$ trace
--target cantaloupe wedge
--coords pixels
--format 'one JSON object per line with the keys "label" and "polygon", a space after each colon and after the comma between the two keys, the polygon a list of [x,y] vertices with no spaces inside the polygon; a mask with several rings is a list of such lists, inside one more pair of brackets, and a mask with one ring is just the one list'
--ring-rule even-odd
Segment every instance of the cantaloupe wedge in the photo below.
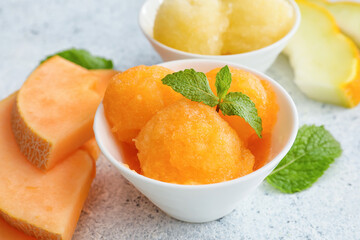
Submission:
{"label": "cantaloupe wedge", "polygon": [[93,136],[92,126],[95,113],[104,93],[104,85],[95,74],[84,68],[58,56],[54,56],[43,63],[30,75],[18,93],[17,100],[12,113],[12,128],[17,142],[20,147],[21,151],[29,161],[39,168],[45,170],[49,169],[55,165],[58,161],[63,159],[78,148]]}
{"label": "cantaloupe wedge", "polygon": [[96,161],[97,161],[99,157],[101,152],[99,147],[98,146],[96,141],[95,138],[93,138],[91,139],[82,145],[79,149],[81,149],[89,153],[92,158]]}
{"label": "cantaloupe wedge", "polygon": [[[98,89],[99,93],[103,93],[103,96],[109,83],[113,76],[121,72],[111,69],[94,69],[96,70],[89,70],[99,78]],[[89,152],[93,159],[97,160],[101,152],[96,142],[95,138],[93,138],[80,147],[82,149]]]}
{"label": "cantaloupe wedge", "polygon": [[98,92],[103,94],[104,95],[106,89],[109,83],[113,76],[121,72],[111,69],[96,69],[94,70],[90,70],[90,72],[97,76],[99,79],[98,88]]}
{"label": "cantaloupe wedge", "polygon": [[360,60],[359,53],[356,46],[349,38],[342,34],[336,24],[335,20],[326,9],[317,5],[304,0],[298,0],[297,2],[301,10],[302,20],[298,31],[290,41],[284,52],[288,55],[295,74],[295,82],[306,95],[316,100],[348,107],[352,107],[356,105],[360,102]]}
{"label": "cantaloupe wedge", "polygon": [[[94,70],[89,70],[99,78],[99,82],[98,87],[99,93],[103,93],[104,94],[107,87],[107,86],[114,75],[115,75],[121,72],[111,69],[96,69]],[[80,147],[84,150],[87,151],[91,155],[93,159],[97,160],[101,152],[96,142],[95,138],[93,138]]]}
{"label": "cantaloupe wedge", "polygon": [[35,238],[27,235],[13,227],[6,222],[1,218],[0,219],[0,239],[5,240],[36,240]]}
{"label": "cantaloupe wedge", "polygon": [[360,46],[360,3],[358,2],[343,1],[339,2],[331,2],[323,0],[312,0],[310,1],[326,8],[334,17],[336,21],[342,32],[348,36],[356,43],[359,48]]}
{"label": "cantaloupe wedge", "polygon": [[60,239],[69,240],[74,232],[83,204],[87,196],[92,181],[95,175],[95,162],[89,153],[83,150],[78,150],[73,153],[65,160],[58,164],[50,171],[45,173],[34,166],[28,161],[20,151],[11,128],[11,113],[17,96],[13,95],[0,102],[0,211],[0,216],[11,225],[29,235],[33,236],[38,239]]}

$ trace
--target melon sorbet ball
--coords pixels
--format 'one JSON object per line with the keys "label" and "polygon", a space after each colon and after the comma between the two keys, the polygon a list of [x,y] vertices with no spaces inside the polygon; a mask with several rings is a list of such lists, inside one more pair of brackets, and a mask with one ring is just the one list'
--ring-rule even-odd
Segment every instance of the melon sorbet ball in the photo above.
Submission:
{"label": "melon sorbet ball", "polygon": [[[229,92],[241,92],[247,95],[254,103],[258,111],[258,114],[262,120],[263,134],[271,132],[276,122],[277,118],[278,106],[276,102],[276,96],[269,83],[261,79],[249,72],[240,69],[229,67],[232,75],[232,81]],[[250,137],[258,139],[255,130],[242,118],[238,116],[225,116],[220,114],[235,130],[240,138],[244,141],[244,142],[247,147]],[[216,68],[207,73],[206,75],[209,81],[210,86],[213,92],[216,93],[215,83],[216,79],[216,74],[219,72],[220,68]]]}
{"label": "melon sorbet ball", "polygon": [[224,42],[223,45],[222,54],[235,54],[259,49],[269,45],[279,40],[287,34],[293,26],[295,18],[295,14],[293,8],[287,0],[222,0],[227,5],[231,12],[229,16],[229,26],[223,37]]}
{"label": "melon sorbet ball", "polygon": [[157,13],[154,25],[153,34],[155,39],[164,44],[173,48],[191,53],[217,55],[221,54],[222,44],[221,36],[228,24],[228,21],[224,9],[220,0],[164,0]]}
{"label": "melon sorbet ball", "polygon": [[279,40],[287,34],[293,26],[295,18],[295,14],[292,6],[285,0],[164,0],[158,10],[154,24],[153,34],[155,39],[164,44],[170,47],[187,52],[207,55],[236,54],[250,51],[265,47]]}
{"label": "melon sorbet ball", "polygon": [[104,111],[112,131],[119,141],[131,143],[140,131],[143,126],[159,111],[166,106],[182,98],[183,97],[161,82],[161,79],[174,71],[160,66],[138,66],[129,69],[115,76],[108,85],[103,101]]}
{"label": "melon sorbet ball", "polygon": [[135,141],[136,146],[138,150],[138,156],[142,172],[147,177],[166,182],[182,184],[207,184],[225,181],[237,178],[252,172],[254,163],[254,157],[248,149],[244,148],[242,141],[239,139],[236,133],[219,115],[213,108],[200,103],[192,102],[188,100],[181,100],[165,108],[156,114],[142,129]]}

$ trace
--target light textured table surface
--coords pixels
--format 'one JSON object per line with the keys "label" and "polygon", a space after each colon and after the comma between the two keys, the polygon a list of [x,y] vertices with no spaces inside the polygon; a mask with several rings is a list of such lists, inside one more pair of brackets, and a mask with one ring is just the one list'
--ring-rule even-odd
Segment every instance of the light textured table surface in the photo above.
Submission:
{"label": "light textured table surface", "polygon": [[[98,163],[97,175],[82,213],[73,239],[78,240],[101,239],[322,239],[360,239],[360,108],[346,109],[309,100],[297,89],[293,82],[293,74],[285,56],[280,56],[272,67],[267,73],[285,87],[293,98],[299,111],[300,123],[323,124],[341,143],[344,151],[342,157],[335,162],[313,187],[300,193],[289,195],[278,192],[265,182],[249,197],[243,201],[235,211],[220,220],[203,224],[191,224],[178,221],[167,216],[130,185],[110,163],[101,157]],[[103,1],[93,0],[38,0],[34,1],[22,0],[1,0],[0,5],[0,99],[5,97],[19,88],[30,73],[46,55],[71,47],[77,47],[87,49],[93,53],[113,59],[117,69],[123,70],[139,64],[152,65],[162,61],[141,33],[137,23],[137,17],[142,1],[108,0]]]}

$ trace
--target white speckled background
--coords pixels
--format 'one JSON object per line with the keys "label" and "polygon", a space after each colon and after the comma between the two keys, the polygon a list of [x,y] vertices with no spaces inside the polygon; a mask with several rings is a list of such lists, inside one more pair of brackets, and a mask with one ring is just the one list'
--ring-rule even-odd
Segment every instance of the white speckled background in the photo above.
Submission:
{"label": "white speckled background", "polygon": [[[360,108],[346,109],[309,100],[297,89],[293,82],[293,74],[285,56],[280,56],[268,73],[289,91],[298,108],[301,124],[306,123],[324,124],[342,144],[344,152],[312,188],[301,193],[290,195],[283,194],[275,190],[265,182],[231,214],[217,221],[204,224],[190,224],[175,220],[164,214],[129,184],[109,162],[102,158],[98,162],[97,175],[82,213],[73,240],[111,239],[360,239]],[[0,99],[5,97],[20,87],[28,75],[46,55],[74,46],[87,49],[93,53],[113,59],[117,69],[123,70],[133,66],[142,64],[151,65],[162,61],[139,30],[137,23],[137,15],[143,1],[107,0],[38,0],[34,1],[22,0],[0,0]]]}

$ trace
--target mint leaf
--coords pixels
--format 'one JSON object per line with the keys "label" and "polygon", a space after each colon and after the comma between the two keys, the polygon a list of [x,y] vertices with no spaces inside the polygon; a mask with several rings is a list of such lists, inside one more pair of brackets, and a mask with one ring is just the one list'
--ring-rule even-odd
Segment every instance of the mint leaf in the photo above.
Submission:
{"label": "mint leaf", "polygon": [[225,96],[229,89],[232,81],[231,73],[229,68],[227,65],[222,68],[221,68],[219,72],[217,73],[216,78],[215,86],[217,91],[217,95],[220,100]]}
{"label": "mint leaf", "polygon": [[236,115],[244,118],[247,123],[254,129],[257,135],[261,138],[262,126],[262,121],[258,114],[257,110],[253,101],[246,95],[240,92],[229,92],[220,104],[220,109],[224,115]]}
{"label": "mint leaf", "polygon": [[192,101],[201,102],[212,107],[217,106],[216,109],[217,113],[220,108],[224,115],[236,115],[245,119],[255,131],[257,135],[261,138],[262,127],[262,123],[261,119],[258,115],[255,105],[247,95],[239,92],[232,92],[225,95],[229,89],[232,81],[231,73],[228,66],[224,66],[217,74],[215,83],[218,97],[214,95],[210,88],[208,81],[205,74],[201,72],[197,72],[193,69],[187,69],[167,75],[166,77],[162,79],[163,84],[170,86],[176,91]]}
{"label": "mint leaf", "polygon": [[288,153],[271,174],[267,177],[267,181],[273,186],[283,192],[288,193],[293,193],[301,191],[308,188],[319,179],[318,178],[322,176],[324,172],[335,159],[341,155],[342,151],[340,144],[334,138],[323,126],[307,125],[303,125],[299,130],[295,141],[292,147]]}
{"label": "mint leaf", "polygon": [[88,51],[82,49],[78,49],[72,48],[67,50],[56,53],[47,57],[43,60],[40,62],[42,63],[48,59],[56,55],[60,56],[68,60],[85,68],[90,69],[112,69],[113,65],[112,61],[104,58],[91,55]]}
{"label": "mint leaf", "polygon": [[176,72],[172,74],[168,74],[166,77],[162,79],[163,84],[170,86],[174,90],[190,100],[198,102],[202,102],[207,105],[213,107],[217,105],[219,101],[218,97],[215,96],[211,90],[207,79],[205,74],[201,72],[197,72],[193,69],[186,69],[183,71]]}

